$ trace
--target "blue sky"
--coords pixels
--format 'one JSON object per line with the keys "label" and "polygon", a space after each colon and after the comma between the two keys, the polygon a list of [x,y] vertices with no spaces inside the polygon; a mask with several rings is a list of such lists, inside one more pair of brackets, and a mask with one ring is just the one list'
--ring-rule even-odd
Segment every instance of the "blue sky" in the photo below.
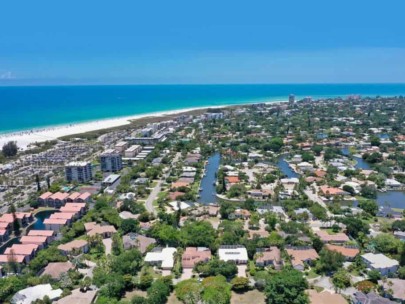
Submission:
{"label": "blue sky", "polygon": [[347,0],[333,1],[319,0],[247,1],[229,0],[181,1],[141,1],[125,0],[115,1],[93,0],[39,1],[2,1],[0,12],[0,85],[21,84],[89,84],[166,83],[294,83],[405,82],[405,27],[403,23],[405,1]]}

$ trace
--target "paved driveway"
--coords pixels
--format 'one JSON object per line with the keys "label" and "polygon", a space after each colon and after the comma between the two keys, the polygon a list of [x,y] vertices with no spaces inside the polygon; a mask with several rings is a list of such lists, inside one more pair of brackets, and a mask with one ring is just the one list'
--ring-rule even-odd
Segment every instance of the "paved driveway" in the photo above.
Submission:
{"label": "paved driveway", "polygon": [[247,277],[246,275],[247,265],[237,265],[238,271],[238,276],[241,277]]}
{"label": "paved driveway", "polygon": [[111,254],[112,244],[112,239],[110,238],[105,238],[107,239],[103,239],[103,241],[102,241],[105,247],[105,254],[107,255]]}

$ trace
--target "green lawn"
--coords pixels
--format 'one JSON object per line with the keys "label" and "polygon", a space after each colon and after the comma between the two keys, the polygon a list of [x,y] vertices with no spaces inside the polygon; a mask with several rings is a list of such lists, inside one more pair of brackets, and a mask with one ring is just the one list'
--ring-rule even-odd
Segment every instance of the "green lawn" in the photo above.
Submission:
{"label": "green lawn", "polygon": [[308,274],[307,278],[309,279],[313,279],[319,276],[313,269],[311,269]]}

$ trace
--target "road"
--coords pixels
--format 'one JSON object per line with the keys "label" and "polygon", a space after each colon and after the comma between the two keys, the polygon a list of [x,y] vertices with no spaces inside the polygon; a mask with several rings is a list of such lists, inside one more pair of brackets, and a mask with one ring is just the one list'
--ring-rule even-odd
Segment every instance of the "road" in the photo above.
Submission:
{"label": "road", "polygon": [[156,215],[157,213],[156,209],[154,208],[153,203],[157,198],[160,192],[161,192],[161,188],[162,184],[170,174],[171,170],[175,165],[178,161],[178,160],[181,156],[181,153],[177,153],[174,158],[171,166],[169,171],[165,174],[162,177],[157,183],[156,185],[151,192],[149,196],[145,202],[145,206],[148,212],[152,213]]}
{"label": "road", "polygon": [[327,213],[327,215],[329,218],[334,216],[333,215],[328,209],[327,206],[318,195],[313,193],[311,189],[307,189],[303,191],[308,197],[311,200],[319,204],[326,209]]}

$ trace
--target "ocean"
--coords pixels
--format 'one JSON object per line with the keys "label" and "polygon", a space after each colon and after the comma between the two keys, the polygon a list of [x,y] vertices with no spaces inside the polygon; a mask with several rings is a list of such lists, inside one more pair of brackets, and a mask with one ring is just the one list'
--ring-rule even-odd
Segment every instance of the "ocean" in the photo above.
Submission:
{"label": "ocean", "polygon": [[308,96],[314,98],[344,96],[355,94],[359,94],[363,96],[392,96],[405,95],[405,84],[270,84],[268,85],[143,85],[67,86],[20,86],[0,87],[0,133],[5,133],[73,123],[85,122],[103,119],[166,111],[197,107],[216,106],[224,105],[287,100],[289,94],[294,94],[298,99]]}

